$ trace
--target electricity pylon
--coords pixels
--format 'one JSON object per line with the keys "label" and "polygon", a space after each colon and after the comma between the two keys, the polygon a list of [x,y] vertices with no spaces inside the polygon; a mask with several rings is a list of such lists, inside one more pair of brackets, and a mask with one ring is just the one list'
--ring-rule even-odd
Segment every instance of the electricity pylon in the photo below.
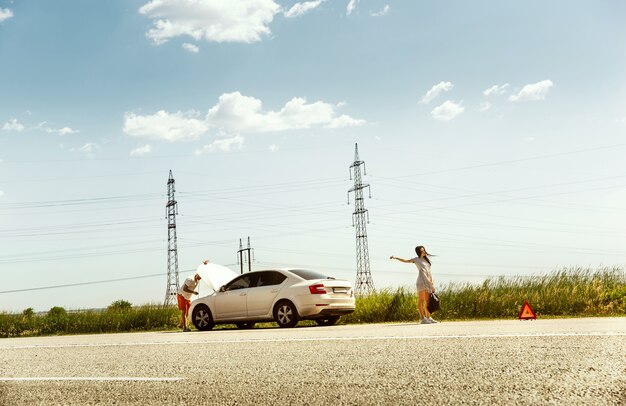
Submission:
{"label": "electricity pylon", "polygon": [[167,283],[164,306],[167,306],[176,303],[176,296],[178,292],[179,286],[178,257],[177,250],[176,219],[178,212],[177,203],[175,199],[175,181],[170,169],[167,185],[168,195],[168,200],[166,206],[166,215],[168,222],[168,240],[167,263]]}
{"label": "electricity pylon", "polygon": [[369,221],[369,214],[364,205],[363,189],[368,188],[369,196],[371,199],[371,189],[369,189],[369,184],[362,183],[361,169],[361,165],[363,165],[365,176],[366,174],[364,161],[359,160],[358,144],[355,144],[355,158],[353,163],[350,167],[350,180],[354,171],[354,185],[348,192],[348,205],[349,203],[349,193],[354,191],[355,208],[353,215],[353,226],[356,230],[356,251],[357,273],[355,287],[355,293],[358,295],[367,295],[374,292],[375,290],[371,275],[366,225]]}
{"label": "electricity pylon", "polygon": [[[248,272],[251,272],[251,266],[253,259],[252,257],[254,249],[251,246],[250,241],[250,237],[248,237],[247,248],[243,248],[242,242],[241,238],[238,252],[238,262],[240,265],[240,270],[242,275],[243,273],[244,262],[248,262]],[[246,252],[247,258],[244,257],[244,252]]]}

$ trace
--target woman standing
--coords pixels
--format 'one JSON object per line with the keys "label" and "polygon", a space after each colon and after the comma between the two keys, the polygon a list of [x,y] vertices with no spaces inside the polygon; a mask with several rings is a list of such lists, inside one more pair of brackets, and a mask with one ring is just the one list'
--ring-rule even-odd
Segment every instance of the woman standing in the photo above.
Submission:
{"label": "woman standing", "polygon": [[414,263],[418,270],[418,276],[416,284],[418,293],[418,311],[421,318],[421,324],[430,324],[437,323],[437,321],[433,320],[429,311],[428,310],[428,306],[430,294],[435,292],[435,290],[432,278],[430,256],[427,252],[424,246],[417,246],[415,250],[417,257],[408,260],[393,256],[390,256],[390,259],[394,259],[406,263]]}

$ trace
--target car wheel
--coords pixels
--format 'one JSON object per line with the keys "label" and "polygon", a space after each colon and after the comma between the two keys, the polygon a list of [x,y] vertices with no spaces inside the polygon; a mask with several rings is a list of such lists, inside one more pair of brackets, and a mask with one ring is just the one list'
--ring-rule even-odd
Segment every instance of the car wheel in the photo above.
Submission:
{"label": "car wheel", "polygon": [[206,305],[199,305],[194,308],[192,315],[192,322],[197,329],[201,331],[205,331],[210,330],[214,327],[214,324],[211,313],[209,309]]}
{"label": "car wheel", "polygon": [[279,327],[284,328],[288,328],[295,327],[299,321],[299,316],[296,307],[289,301],[280,301],[275,307],[274,312],[274,318]]}
{"label": "car wheel", "polygon": [[238,329],[253,329],[256,323],[254,322],[239,322],[235,324]]}
{"label": "car wheel", "polygon": [[340,317],[341,316],[331,316],[327,317],[315,319],[316,323],[321,326],[330,326],[335,325],[338,321]]}

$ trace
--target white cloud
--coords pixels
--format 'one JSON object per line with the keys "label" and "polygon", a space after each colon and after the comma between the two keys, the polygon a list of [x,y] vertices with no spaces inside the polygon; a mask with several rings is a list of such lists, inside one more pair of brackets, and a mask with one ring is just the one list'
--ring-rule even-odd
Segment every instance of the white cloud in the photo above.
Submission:
{"label": "white cloud", "polygon": [[18,122],[17,119],[13,118],[14,119],[11,119],[3,125],[2,130],[9,131],[16,131],[20,132],[24,130],[24,125]]}
{"label": "white cloud", "polygon": [[0,22],[2,22],[11,18],[14,16],[13,11],[7,8],[7,9],[0,8]]}
{"label": "white cloud", "polygon": [[359,126],[366,124],[366,120],[355,119],[346,115],[342,115],[333,119],[332,119],[328,125],[325,126],[328,128],[341,128]]}
{"label": "white cloud", "polygon": [[75,148],[71,148],[70,151],[75,152],[80,152],[91,158],[94,157],[95,153],[96,152],[102,149],[101,148],[98,144],[92,143],[86,143],[81,147],[77,149]]}
{"label": "white cloud", "polygon": [[[231,138],[220,139],[207,146],[201,151],[228,150],[243,143],[243,138],[239,134],[265,133],[319,127],[333,129],[365,125],[366,121],[337,113],[338,106],[320,101],[308,104],[304,98],[295,97],[289,101],[278,111],[264,111],[262,101],[253,97],[245,96],[238,92],[221,94],[218,103],[209,109],[205,118],[201,118],[197,111],[171,113],[163,110],[151,115],[141,115],[129,112],[124,113],[123,133],[137,137],[174,142],[193,141],[210,132]],[[232,137],[235,133],[238,137]]]}
{"label": "white cloud", "polygon": [[525,85],[517,95],[511,95],[509,98],[510,101],[533,101],[544,100],[549,90],[553,86],[553,82],[550,80],[544,80],[539,82],[532,84]]}
{"label": "white cloud", "polygon": [[69,127],[62,127],[64,128],[53,130],[53,131],[60,135],[65,135],[79,133],[79,131],[77,130],[75,130]]}
{"label": "white cloud", "polygon": [[97,144],[93,143],[85,143],[79,150],[79,151],[87,153],[92,153],[97,151],[101,149],[100,148]]}
{"label": "white cloud", "polygon": [[194,118],[198,114],[194,112],[186,113],[181,112],[171,113],[161,110],[155,114],[143,116],[132,113],[125,112],[123,130],[126,134],[142,138],[167,140],[173,142],[195,140],[208,131],[207,123],[203,120]]}
{"label": "white cloud", "polygon": [[130,153],[130,156],[143,156],[150,153],[152,150],[151,144],[147,144],[132,150]]}
{"label": "white cloud", "polygon": [[350,0],[348,4],[346,9],[347,13],[347,15],[349,15],[355,10],[357,5],[360,0]]}
{"label": "white cloud", "polygon": [[271,33],[268,25],[272,22],[274,15],[281,11],[281,7],[272,0],[237,1],[227,0],[152,0],[140,7],[139,12],[153,19],[153,27],[145,34],[157,44],[162,44],[175,37],[186,35],[198,40],[221,42],[241,42],[248,43],[257,42]]}
{"label": "white cloud", "polygon": [[80,132],[79,130],[75,130],[69,127],[55,128],[47,126],[47,121],[43,121],[38,124],[37,127],[47,133],[53,134],[57,134],[62,136],[70,134],[75,134]]}
{"label": "white cloud", "polygon": [[0,191],[0,196],[1,198],[4,194],[4,193],[1,189]]}
{"label": "white cloud", "polygon": [[452,102],[454,101],[447,100],[439,106],[434,108],[431,112],[432,117],[438,120],[448,121],[454,118],[460,114],[464,111],[464,107],[459,104]]}
{"label": "white cloud", "polygon": [[295,4],[287,11],[283,13],[286,18],[291,18],[300,16],[311,10],[316,8],[320,6],[325,0],[317,0],[313,1],[300,2]]}
{"label": "white cloud", "polygon": [[482,102],[479,107],[478,110],[480,112],[484,112],[490,109],[491,107],[491,103],[487,102]]}
{"label": "white cloud", "polygon": [[182,46],[182,48],[189,52],[194,53],[198,53],[199,51],[199,47],[193,44],[187,43],[183,43]]}
{"label": "white cloud", "polygon": [[195,153],[196,155],[200,155],[209,153],[217,151],[217,150],[227,152],[231,150],[231,148],[235,149],[241,149],[244,143],[244,139],[241,135],[237,135],[229,138],[216,139],[213,143],[206,145],[201,149],[196,150]]}
{"label": "white cloud", "polygon": [[[44,122],[39,123],[35,129],[39,129],[44,131],[47,133],[52,133],[57,134],[62,136],[65,135],[78,133],[80,132],[69,127],[55,128],[46,126],[47,122],[43,121]],[[18,119],[13,118],[7,122],[3,125],[2,130],[9,131],[23,131],[26,127],[17,120]]]}
{"label": "white cloud", "polygon": [[509,86],[509,85],[510,84],[506,83],[502,85],[494,85],[489,88],[484,90],[483,93],[486,97],[487,96],[494,94],[504,94]]}
{"label": "white cloud", "polygon": [[273,144],[269,146],[269,150],[272,152],[276,152],[280,149],[279,148],[277,145]]}
{"label": "white cloud", "polygon": [[434,99],[442,92],[446,91],[446,92],[452,89],[454,85],[450,82],[445,82],[441,81],[441,82],[435,85],[421,98],[420,103],[424,104],[428,104]]}
{"label": "white cloud", "polygon": [[267,132],[309,128],[316,125],[334,128],[363,125],[366,120],[357,120],[345,115],[337,116],[334,105],[320,101],[307,104],[304,98],[295,97],[287,103],[281,110],[264,112],[262,108],[262,102],[256,98],[245,96],[238,92],[234,92],[221,95],[218,104],[210,109],[207,116],[208,121],[211,126],[231,133],[252,132]]}
{"label": "white cloud", "polygon": [[390,7],[387,3],[380,11],[376,12],[374,12],[370,11],[370,15],[374,17],[380,17],[385,15],[389,12],[390,8]]}

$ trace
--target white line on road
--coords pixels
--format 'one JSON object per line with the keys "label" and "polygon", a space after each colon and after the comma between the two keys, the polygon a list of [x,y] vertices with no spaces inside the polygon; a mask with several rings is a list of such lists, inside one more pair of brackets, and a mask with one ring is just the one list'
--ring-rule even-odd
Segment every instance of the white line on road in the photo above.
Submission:
{"label": "white line on road", "polygon": [[73,344],[31,345],[0,347],[0,350],[29,349],[54,349],[58,348],[107,347],[149,346],[180,345],[216,344],[239,343],[262,343],[285,342],[347,341],[376,340],[412,340],[435,339],[510,338],[557,337],[621,337],[626,336],[626,332],[590,332],[588,333],[540,333],[516,334],[512,333],[494,334],[443,335],[386,336],[333,337],[303,338],[257,338],[233,340],[190,340],[155,342],[107,343]]}
{"label": "white line on road", "polygon": [[119,381],[148,382],[156,381],[161,382],[170,382],[183,380],[185,378],[175,377],[9,377],[7,378],[1,377],[0,382],[41,381]]}

